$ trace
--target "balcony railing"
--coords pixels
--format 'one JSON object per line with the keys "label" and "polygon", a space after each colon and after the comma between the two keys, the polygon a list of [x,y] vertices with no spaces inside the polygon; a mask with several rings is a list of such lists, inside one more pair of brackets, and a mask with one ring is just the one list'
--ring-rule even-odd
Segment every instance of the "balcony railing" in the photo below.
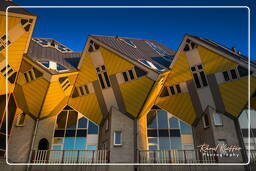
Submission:
{"label": "balcony railing", "polygon": [[216,161],[216,159],[213,154],[215,153],[211,152],[207,153],[210,155],[202,155],[202,153],[198,150],[142,150],[140,151],[139,152],[139,162],[142,163],[215,163]]}
{"label": "balcony railing", "polygon": [[32,163],[44,164],[45,163],[86,163],[90,164],[91,163],[108,163],[109,161],[109,151],[107,150],[34,150],[32,154]]}

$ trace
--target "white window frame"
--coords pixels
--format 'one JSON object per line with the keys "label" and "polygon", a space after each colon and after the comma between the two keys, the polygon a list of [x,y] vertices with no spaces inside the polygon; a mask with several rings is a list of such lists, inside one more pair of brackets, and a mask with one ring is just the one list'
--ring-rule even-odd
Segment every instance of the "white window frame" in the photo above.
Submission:
{"label": "white window frame", "polygon": [[[213,118],[215,127],[216,126],[223,126],[223,119],[220,113],[215,112],[214,114],[213,112]],[[217,123],[215,115],[216,117],[217,115],[220,119],[221,123]]]}
{"label": "white window frame", "polygon": [[[123,141],[122,138],[123,140],[123,135],[122,131],[114,131],[114,143],[113,141],[114,146],[122,146],[123,145]],[[116,144],[116,134],[119,133],[120,133],[120,144]]]}

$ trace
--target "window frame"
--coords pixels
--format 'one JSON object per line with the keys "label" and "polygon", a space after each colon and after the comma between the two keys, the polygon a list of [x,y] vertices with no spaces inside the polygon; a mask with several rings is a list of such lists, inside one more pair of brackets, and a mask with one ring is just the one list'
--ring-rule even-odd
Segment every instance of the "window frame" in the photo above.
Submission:
{"label": "window frame", "polygon": [[[235,80],[239,80],[241,78],[240,74],[238,70],[238,67],[234,67],[236,68],[229,69],[222,72],[223,79],[226,83],[227,82]],[[232,72],[230,71],[234,71],[234,72],[236,76],[236,78],[233,78]],[[227,81],[224,75],[225,72],[226,73],[227,73],[228,79]]]}
{"label": "window frame", "polygon": [[[210,127],[210,119],[208,115],[209,114],[204,114],[202,118],[203,124],[203,126],[205,129]],[[207,117],[208,123],[208,125],[206,125],[206,122],[205,117]]]}
{"label": "window frame", "polygon": [[209,85],[206,74],[205,74],[203,65],[202,64],[198,64],[196,65],[190,67],[190,68],[194,82],[197,88],[198,89],[203,88],[209,86]]}
{"label": "window frame", "polygon": [[[124,82],[128,82],[134,80],[138,78],[136,72],[135,73],[135,69],[133,66],[133,68],[126,71],[122,72],[122,77],[123,75]],[[131,74],[132,72],[133,78],[132,80]],[[127,77],[127,81],[126,78],[125,77]]]}
{"label": "window frame", "polygon": [[[215,127],[216,126],[223,126],[223,119],[220,113],[214,112],[213,115],[213,119]],[[221,123],[217,123],[216,121],[216,117],[214,116],[219,116]]]}
{"label": "window frame", "polygon": [[98,78],[98,80],[102,89],[106,89],[111,87],[111,84],[108,73],[107,73],[105,65],[102,65],[98,66],[94,69],[96,69],[96,73]]}
{"label": "window frame", "polygon": [[[123,141],[122,138],[123,140],[123,135],[122,131],[114,131],[114,140],[113,145],[116,146],[122,146],[123,145]],[[120,133],[120,144],[116,144],[116,134],[119,133]]]}
{"label": "window frame", "polygon": [[36,80],[36,76],[35,75],[34,70],[32,67],[31,69],[23,73],[24,76],[27,83],[32,81]]}

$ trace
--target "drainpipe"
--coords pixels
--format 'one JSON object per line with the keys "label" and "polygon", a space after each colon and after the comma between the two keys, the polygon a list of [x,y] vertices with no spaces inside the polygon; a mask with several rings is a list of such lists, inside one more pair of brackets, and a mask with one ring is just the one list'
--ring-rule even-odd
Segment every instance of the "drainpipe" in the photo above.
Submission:
{"label": "drainpipe", "polygon": [[[37,118],[36,121],[34,128],[34,131],[32,140],[30,150],[28,159],[27,163],[28,163],[30,163],[31,161],[33,148],[34,146],[35,139],[37,132],[39,120],[39,118]],[[29,171],[30,167],[30,165],[28,164],[27,167],[27,169],[25,170]]]}

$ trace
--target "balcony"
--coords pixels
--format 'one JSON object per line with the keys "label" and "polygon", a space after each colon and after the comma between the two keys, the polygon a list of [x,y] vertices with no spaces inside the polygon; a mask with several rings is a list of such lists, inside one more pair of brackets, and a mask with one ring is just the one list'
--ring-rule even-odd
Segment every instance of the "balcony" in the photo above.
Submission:
{"label": "balcony", "polygon": [[[204,155],[203,157],[202,153],[198,150],[142,150],[140,151],[139,152],[139,162],[142,163],[215,163],[217,162],[215,157],[213,156],[208,156]],[[207,154],[213,155],[213,152],[211,152]]]}
{"label": "balcony", "polygon": [[47,163],[82,163],[86,164],[99,163],[108,163],[109,161],[109,151],[107,150],[33,150],[32,157],[32,163],[42,164]]}

